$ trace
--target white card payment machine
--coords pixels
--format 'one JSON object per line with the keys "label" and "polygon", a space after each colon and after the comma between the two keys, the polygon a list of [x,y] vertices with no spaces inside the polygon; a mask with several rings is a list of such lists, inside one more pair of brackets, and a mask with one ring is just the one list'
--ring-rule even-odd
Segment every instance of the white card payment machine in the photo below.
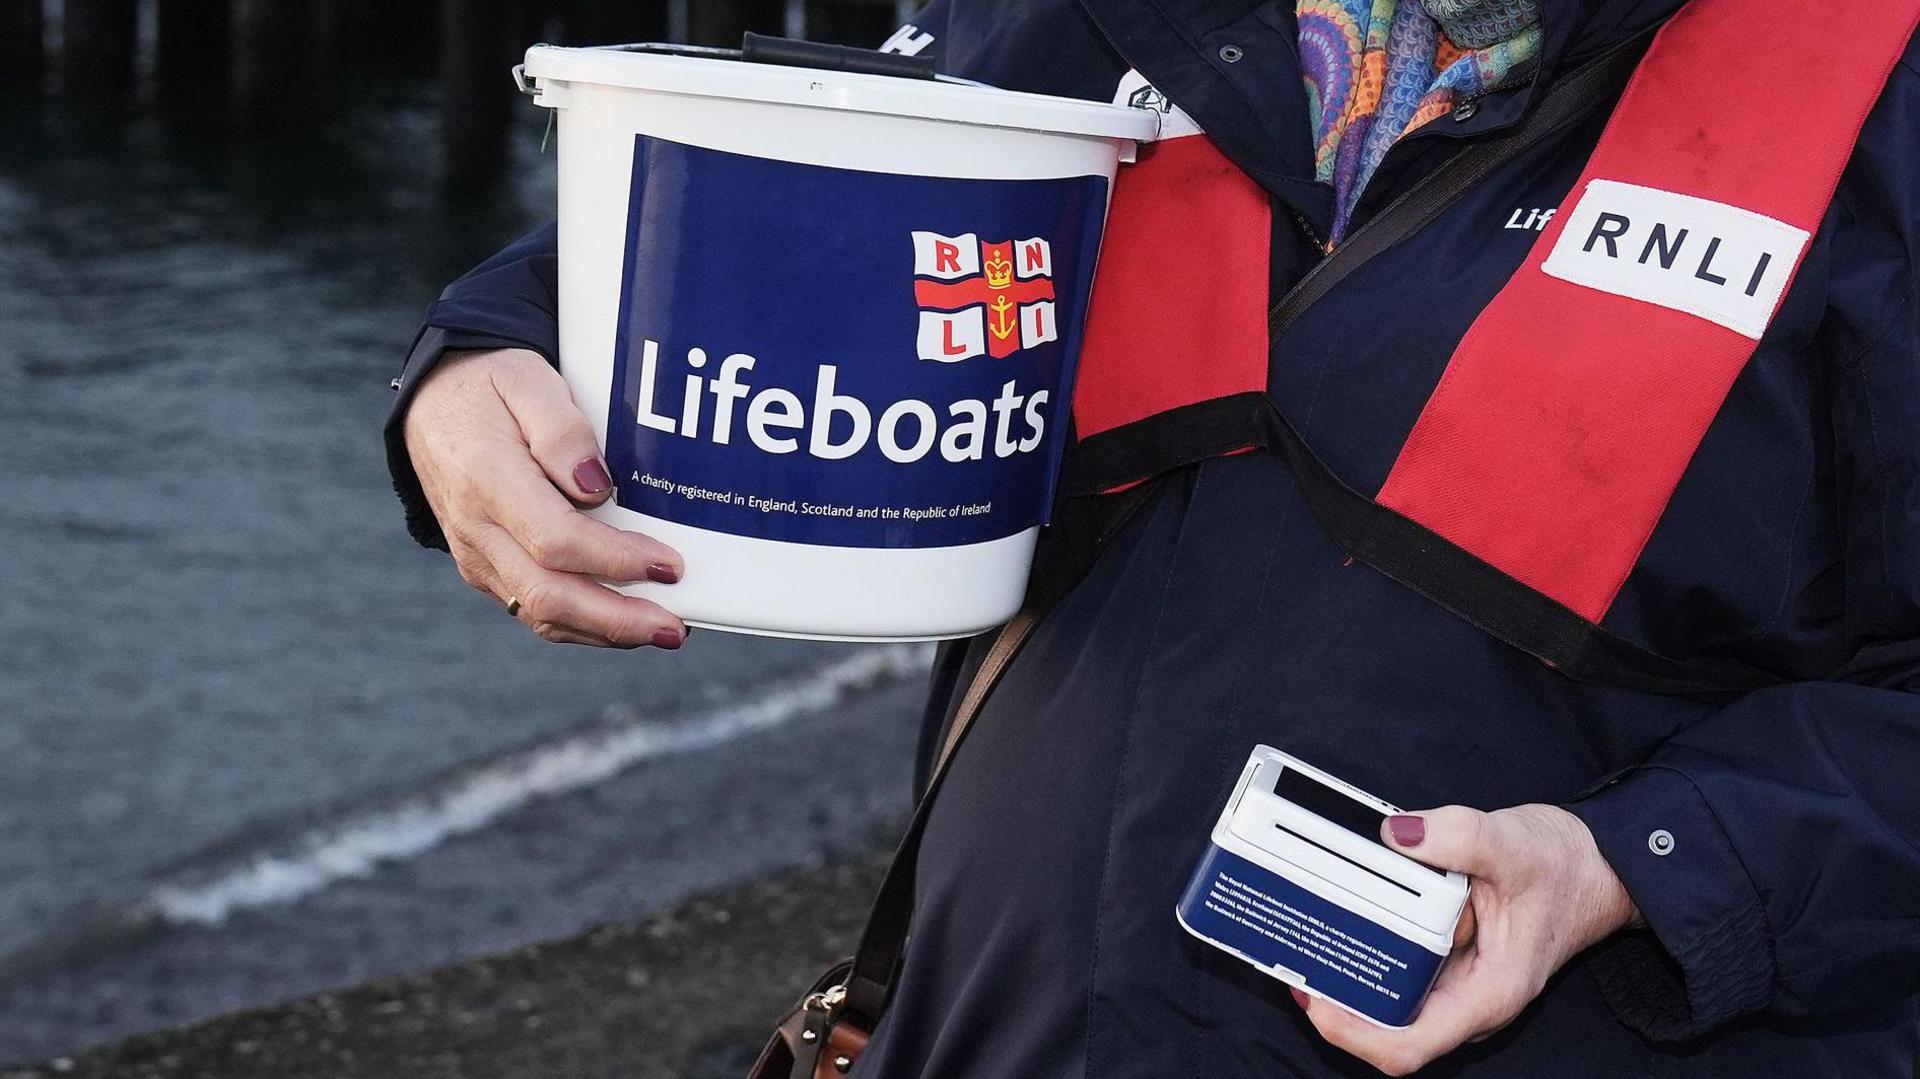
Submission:
{"label": "white card payment machine", "polygon": [[1400,810],[1277,749],[1256,747],[1214,828],[1210,844],[1178,906],[1177,915],[1186,931],[1313,995],[1385,1027],[1410,1024],[1447,955],[1469,891],[1466,876],[1431,868],[1388,847],[1379,837],[1383,820]]}

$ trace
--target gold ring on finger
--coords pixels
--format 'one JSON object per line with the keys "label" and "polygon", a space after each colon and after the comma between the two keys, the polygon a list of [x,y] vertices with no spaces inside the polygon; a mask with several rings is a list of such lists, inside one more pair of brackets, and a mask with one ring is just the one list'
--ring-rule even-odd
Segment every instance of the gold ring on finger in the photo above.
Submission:
{"label": "gold ring on finger", "polygon": [[510,616],[517,616],[521,606],[521,602],[517,596],[509,596],[505,601],[505,605],[506,613]]}

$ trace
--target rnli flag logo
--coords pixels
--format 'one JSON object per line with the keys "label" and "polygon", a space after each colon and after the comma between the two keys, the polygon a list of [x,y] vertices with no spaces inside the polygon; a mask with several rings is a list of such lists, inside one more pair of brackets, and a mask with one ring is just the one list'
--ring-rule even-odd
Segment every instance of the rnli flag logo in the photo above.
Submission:
{"label": "rnli flag logo", "polygon": [[1049,242],[1042,238],[983,243],[974,232],[952,237],[931,232],[914,231],[915,291],[919,314],[917,350],[921,360],[952,363],[988,354],[997,359],[1058,339],[1052,252]]}

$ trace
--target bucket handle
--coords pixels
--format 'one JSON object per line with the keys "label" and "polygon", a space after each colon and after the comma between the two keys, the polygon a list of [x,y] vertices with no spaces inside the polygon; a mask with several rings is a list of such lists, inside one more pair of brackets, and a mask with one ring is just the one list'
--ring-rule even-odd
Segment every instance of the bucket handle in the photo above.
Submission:
{"label": "bucket handle", "polygon": [[817,69],[840,72],[929,80],[936,79],[935,60],[933,56],[909,56],[847,46],[825,44],[750,32],[743,35],[740,57],[745,62]]}
{"label": "bucket handle", "polygon": [[[707,56],[717,58],[736,57],[743,62],[925,80],[939,80],[934,57],[910,56],[847,46],[833,45],[760,34],[749,31],[743,35],[742,48],[737,51],[694,46],[645,44],[613,47],[625,51]],[[523,63],[512,66],[511,73],[518,91],[542,103],[543,87],[529,79]],[[968,80],[941,80],[961,83]]]}

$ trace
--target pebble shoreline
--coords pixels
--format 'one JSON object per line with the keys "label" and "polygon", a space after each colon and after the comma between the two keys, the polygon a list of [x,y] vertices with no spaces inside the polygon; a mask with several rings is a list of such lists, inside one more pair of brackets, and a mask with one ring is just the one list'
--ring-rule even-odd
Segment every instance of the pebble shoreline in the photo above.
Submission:
{"label": "pebble shoreline", "polygon": [[745,1073],[777,1019],[827,963],[850,953],[887,862],[887,852],[869,848],[812,868],[787,871],[744,885],[704,893],[644,919],[601,926],[576,937],[221,1017],[181,1029],[149,1032],[109,1046],[0,1071],[0,1079],[258,1079],[304,1079],[407,1076],[411,1079],[524,1079],[562,1075],[584,1079],[736,1079]]}

